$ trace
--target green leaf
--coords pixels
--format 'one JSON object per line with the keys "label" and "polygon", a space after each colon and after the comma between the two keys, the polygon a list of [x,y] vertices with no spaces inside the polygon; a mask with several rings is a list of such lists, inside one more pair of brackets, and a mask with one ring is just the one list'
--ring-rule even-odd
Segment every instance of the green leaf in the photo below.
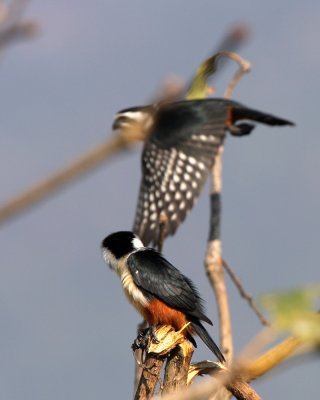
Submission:
{"label": "green leaf", "polygon": [[207,81],[212,74],[216,71],[217,67],[217,61],[221,56],[220,52],[203,61],[197,69],[196,73],[191,83],[186,95],[186,99],[189,100],[206,98],[208,94],[209,90],[209,86],[207,85]]}
{"label": "green leaf", "polygon": [[210,86],[207,84],[207,80],[214,74],[217,69],[217,63],[219,58],[223,57],[227,57],[231,59],[241,65],[244,65],[244,60],[242,60],[240,56],[233,52],[227,51],[220,51],[207,59],[198,67],[194,77],[187,91],[186,96],[186,100],[201,99],[206,98],[210,92]]}
{"label": "green leaf", "polygon": [[288,332],[293,335],[305,341],[313,344],[320,345],[320,316],[319,309],[315,308],[320,305],[320,285],[313,285],[305,288],[276,293],[268,294],[261,298],[261,303],[270,314],[273,320],[273,325],[279,330]]}

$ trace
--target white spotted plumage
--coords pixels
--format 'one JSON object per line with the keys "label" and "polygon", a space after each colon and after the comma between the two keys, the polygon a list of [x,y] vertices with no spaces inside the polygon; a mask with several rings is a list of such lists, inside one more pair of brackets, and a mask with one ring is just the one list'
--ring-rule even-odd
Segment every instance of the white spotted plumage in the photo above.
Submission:
{"label": "white spotted plumage", "polygon": [[[133,229],[142,239],[147,246],[150,242],[157,243],[159,238],[160,215],[168,217],[160,219],[166,221],[165,230],[165,236],[174,234],[177,228],[192,208],[201,191],[219,148],[223,143],[226,134],[228,130],[234,135],[245,135],[251,132],[253,125],[239,122],[247,119],[264,123],[270,125],[291,125],[291,122],[246,107],[230,100],[218,99],[208,99],[204,100],[193,100],[159,104],[153,107],[153,124],[150,128],[144,147],[142,157],[142,178],[135,221]],[[156,210],[145,214],[144,209],[155,203]],[[157,201],[151,199],[150,194],[154,194]],[[158,215],[154,221],[154,211]],[[145,192],[148,196],[144,197]]]}
{"label": "white spotted plumage", "polygon": [[155,143],[151,141],[146,143],[143,154],[143,174],[135,222],[133,230],[142,238],[144,243],[148,243],[156,238],[159,227],[161,213],[166,216],[169,224],[169,233],[173,234],[178,225],[183,221],[195,202],[206,179],[208,172],[211,167],[214,158],[212,154],[204,154],[188,155],[189,149],[183,150],[178,150],[174,148],[165,148],[157,147]]}
{"label": "white spotted plumage", "polygon": [[[136,214],[133,230],[142,240],[146,245],[157,242],[159,233],[160,215],[166,215],[166,236],[174,234],[180,223],[184,220],[196,201],[204,184],[215,157],[219,145],[223,142],[225,130],[223,115],[212,130],[212,125],[200,126],[199,133],[195,130],[185,136],[180,132],[175,139],[174,127],[168,128],[170,137],[162,136],[162,128],[151,128],[149,136],[145,143],[142,155],[142,177]],[[149,210],[148,214],[143,212],[147,206]],[[155,126],[157,123],[157,116],[155,116]],[[172,125],[168,119],[168,126]]]}

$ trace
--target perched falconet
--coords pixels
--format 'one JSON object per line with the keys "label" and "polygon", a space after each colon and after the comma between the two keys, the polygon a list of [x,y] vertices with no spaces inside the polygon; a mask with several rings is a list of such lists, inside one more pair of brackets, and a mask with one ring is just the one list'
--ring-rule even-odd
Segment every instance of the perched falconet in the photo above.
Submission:
{"label": "perched falconet", "polygon": [[119,276],[125,294],[128,300],[150,325],[151,333],[157,325],[167,325],[184,334],[189,341],[196,347],[196,343],[193,337],[196,333],[221,362],[225,361],[223,354],[201,322],[202,321],[212,325],[211,320],[205,315],[202,300],[192,281],[184,275],[158,252],[150,248],[146,248],[134,233],[126,231],[121,231],[110,234],[102,241],[102,251],[104,259]]}
{"label": "perched falconet", "polygon": [[171,103],[130,108],[121,111],[116,114],[113,129],[122,129],[136,122],[148,131],[142,154],[142,177],[133,231],[139,236],[145,245],[158,241],[160,216],[165,216],[166,222],[165,236],[173,235],[178,227],[192,208],[204,185],[209,172],[213,165],[219,146],[222,145],[227,131],[236,136],[248,135],[255,126],[247,121],[254,121],[273,126],[295,125],[292,122],[272,115],[249,108],[237,102],[230,100],[214,98],[215,99],[189,100],[179,101]]}

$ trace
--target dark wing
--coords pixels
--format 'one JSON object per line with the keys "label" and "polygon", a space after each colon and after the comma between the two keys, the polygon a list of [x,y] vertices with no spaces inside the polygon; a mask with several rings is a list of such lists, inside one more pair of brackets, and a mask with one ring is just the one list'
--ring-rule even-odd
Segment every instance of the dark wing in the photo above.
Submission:
{"label": "dark wing", "polygon": [[159,234],[159,222],[161,214],[167,218],[165,236],[172,235],[192,208],[203,187],[218,150],[224,139],[226,130],[235,135],[240,136],[249,134],[255,128],[253,124],[237,122],[243,120],[251,120],[270,125],[294,125],[290,121],[249,108],[231,100],[219,99],[206,99],[204,100],[184,101],[168,104],[161,107],[155,117],[154,125],[151,129],[149,138],[145,144],[142,155],[142,177],[133,231],[139,235],[146,246],[151,242],[157,243]]}
{"label": "dark wing", "polygon": [[202,300],[192,282],[157,252],[152,249],[148,249],[138,251],[129,256],[127,261],[129,270],[136,285],[141,289],[162,301],[169,306],[184,313],[212,324],[210,320],[204,315]]}
{"label": "dark wing", "polygon": [[143,243],[147,245],[151,242],[156,243],[158,239],[160,216],[165,216],[167,220],[165,236],[173,235],[180,224],[191,210],[203,187],[218,150],[223,141],[225,134],[226,107],[223,103],[217,109],[210,113],[210,119],[206,120],[196,107],[191,113],[189,106],[194,102],[179,102],[167,107],[156,116],[155,123],[148,140],[145,144],[142,155],[142,177],[133,231],[140,237]]}

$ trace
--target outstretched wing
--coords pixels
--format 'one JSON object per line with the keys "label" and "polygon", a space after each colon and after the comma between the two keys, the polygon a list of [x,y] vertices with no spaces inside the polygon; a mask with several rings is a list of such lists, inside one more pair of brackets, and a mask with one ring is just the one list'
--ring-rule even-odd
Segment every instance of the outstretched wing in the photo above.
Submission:
{"label": "outstretched wing", "polygon": [[249,108],[231,100],[219,99],[207,99],[203,100],[185,101],[167,104],[161,107],[155,116],[154,124],[151,129],[149,138],[145,144],[142,156],[142,177],[133,231],[140,236],[143,242],[147,245],[151,242],[156,243],[159,235],[159,225],[161,214],[167,219],[165,236],[174,234],[179,225],[185,218],[187,214],[192,208],[201,191],[218,150],[224,139],[226,130],[237,136],[248,135],[255,125],[246,123],[237,123],[242,120],[251,120],[270,125],[294,125],[290,121]]}
{"label": "outstretched wing", "polygon": [[198,112],[185,114],[185,108],[186,102],[176,103],[160,111],[155,120],[155,124],[148,140],[145,144],[142,155],[142,177],[133,231],[140,237],[146,246],[151,242],[156,243],[158,238],[160,217],[164,216],[166,220],[166,227],[165,236],[173,235],[180,224],[191,210],[203,187],[209,172],[214,162],[215,156],[225,136],[226,106],[218,107],[215,113],[211,111],[211,117],[204,125],[204,120]]}
{"label": "outstretched wing", "polygon": [[205,316],[203,311],[202,300],[192,282],[157,252],[152,249],[137,251],[129,256],[127,261],[129,270],[136,285],[141,289],[162,301],[169,306],[184,313],[205,321],[212,324],[210,320]]}

